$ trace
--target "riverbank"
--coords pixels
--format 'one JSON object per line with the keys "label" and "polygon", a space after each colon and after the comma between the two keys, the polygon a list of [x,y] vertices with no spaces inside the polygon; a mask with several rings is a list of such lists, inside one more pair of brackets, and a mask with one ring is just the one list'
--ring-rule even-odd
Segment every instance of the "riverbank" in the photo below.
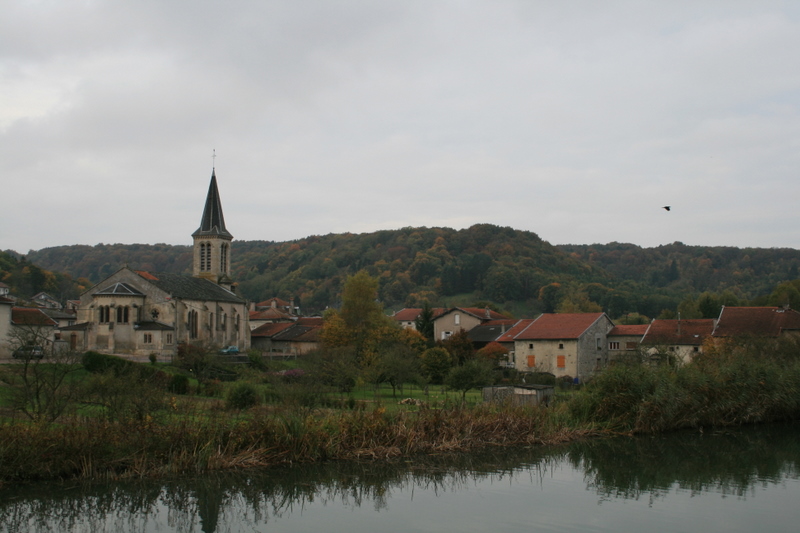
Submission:
{"label": "riverbank", "polygon": [[603,433],[591,428],[576,429],[554,424],[553,411],[533,409],[506,409],[480,406],[468,409],[425,409],[415,412],[388,413],[380,407],[371,412],[345,411],[310,414],[271,408],[261,408],[239,417],[224,413],[209,417],[187,417],[179,420],[109,423],[91,419],[76,420],[54,425],[14,424],[3,426],[0,447],[0,478],[4,483],[62,479],[114,479],[147,477],[345,459],[384,459],[392,457],[474,451],[488,447],[554,444]]}
{"label": "riverbank", "polygon": [[240,410],[225,408],[219,400],[187,409],[173,397],[156,411],[145,393],[157,389],[135,388],[134,380],[100,382],[111,401],[121,385],[134,393],[139,416],[111,419],[106,417],[72,414],[50,422],[7,421],[0,426],[0,484],[59,479],[110,479],[139,478],[342,459],[375,459],[475,451],[491,447],[547,445],[612,434],[658,433],[682,428],[722,426],[800,419],[800,353],[796,344],[772,345],[742,343],[718,348],[710,347],[691,364],[682,367],[637,365],[610,367],[579,391],[549,407],[536,408],[484,405],[464,408],[458,404],[391,411],[378,404],[367,409],[363,403],[339,401],[336,406],[308,407],[284,400]]}

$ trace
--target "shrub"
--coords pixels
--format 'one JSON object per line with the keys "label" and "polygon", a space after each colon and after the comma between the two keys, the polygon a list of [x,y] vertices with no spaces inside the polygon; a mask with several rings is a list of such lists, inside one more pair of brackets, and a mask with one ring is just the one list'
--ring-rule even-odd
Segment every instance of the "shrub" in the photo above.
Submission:
{"label": "shrub", "polygon": [[120,375],[131,369],[136,364],[116,356],[91,351],[87,351],[82,358],[82,365],[88,372],[95,373],[100,373],[108,371],[112,371],[116,375]]}
{"label": "shrub", "polygon": [[188,377],[182,374],[173,374],[168,384],[168,388],[169,392],[176,394],[187,394],[189,389],[189,381]]}
{"label": "shrub", "polygon": [[258,403],[257,393],[256,389],[251,383],[241,382],[229,390],[226,400],[227,407],[231,409],[247,409],[254,406]]}

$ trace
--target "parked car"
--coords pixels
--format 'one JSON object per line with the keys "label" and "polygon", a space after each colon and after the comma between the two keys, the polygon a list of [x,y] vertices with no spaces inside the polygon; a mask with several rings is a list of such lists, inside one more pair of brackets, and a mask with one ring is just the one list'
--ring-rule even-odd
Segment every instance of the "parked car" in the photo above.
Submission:
{"label": "parked car", "polygon": [[220,354],[227,355],[235,355],[239,354],[239,350],[237,346],[228,346],[220,350]]}
{"label": "parked car", "polygon": [[24,346],[17,349],[13,352],[12,357],[19,359],[42,359],[44,355],[43,348],[40,346],[27,345],[29,346]]}

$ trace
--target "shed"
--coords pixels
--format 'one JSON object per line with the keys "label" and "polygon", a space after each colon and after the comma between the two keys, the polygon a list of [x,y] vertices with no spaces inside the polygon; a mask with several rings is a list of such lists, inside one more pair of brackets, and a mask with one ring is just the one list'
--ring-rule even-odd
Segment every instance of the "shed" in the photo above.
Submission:
{"label": "shed", "polygon": [[554,393],[554,387],[550,385],[532,384],[518,384],[514,385],[499,385],[484,387],[482,391],[484,402],[509,402],[513,405],[535,406],[540,405],[549,405]]}

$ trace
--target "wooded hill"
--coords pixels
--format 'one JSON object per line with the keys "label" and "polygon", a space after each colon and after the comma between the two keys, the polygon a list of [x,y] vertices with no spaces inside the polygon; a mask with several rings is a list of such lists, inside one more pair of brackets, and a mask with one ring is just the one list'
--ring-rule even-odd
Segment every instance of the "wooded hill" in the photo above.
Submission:
{"label": "wooded hill", "polygon": [[[343,279],[363,268],[380,282],[379,297],[388,309],[420,305],[425,299],[435,306],[490,304],[521,317],[544,311],[587,311],[601,308],[615,318],[635,312],[654,317],[706,292],[715,293],[729,303],[743,303],[768,296],[780,282],[797,279],[800,251],[792,249],[741,249],[733,247],[686,246],[680,243],[650,248],[626,244],[552,246],[533,233],[483,223],[460,231],[447,228],[406,228],[361,234],[332,234],[279,243],[267,241],[234,241],[232,259],[233,276],[239,283],[239,292],[248,299],[258,301],[274,296],[294,299],[306,313],[337,305]],[[191,246],[101,244],[94,246],[61,246],[30,252],[26,260],[50,271],[68,273],[73,279],[85,278],[94,284],[126,264],[132,268],[160,272],[190,273],[191,265]]]}

